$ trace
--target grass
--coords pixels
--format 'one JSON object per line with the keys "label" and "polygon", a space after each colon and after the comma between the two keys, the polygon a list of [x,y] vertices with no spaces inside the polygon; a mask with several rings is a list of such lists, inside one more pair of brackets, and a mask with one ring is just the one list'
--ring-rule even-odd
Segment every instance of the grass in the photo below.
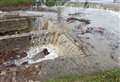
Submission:
{"label": "grass", "polygon": [[13,6],[15,6],[25,4],[30,4],[34,1],[32,0],[0,0],[0,7]]}
{"label": "grass", "polygon": [[58,79],[50,80],[44,82],[120,82],[120,69],[118,68],[116,69],[109,70],[107,71],[103,71],[98,73],[86,75],[78,76],[80,75],[74,75],[62,77]]}

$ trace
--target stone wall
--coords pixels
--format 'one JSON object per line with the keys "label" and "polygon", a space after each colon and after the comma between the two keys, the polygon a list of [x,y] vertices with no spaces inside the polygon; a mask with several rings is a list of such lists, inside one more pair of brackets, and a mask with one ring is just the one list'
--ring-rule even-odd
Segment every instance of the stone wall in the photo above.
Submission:
{"label": "stone wall", "polygon": [[9,34],[13,34],[19,32],[26,31],[30,31],[31,28],[32,30],[32,25],[31,27],[32,23],[32,19],[28,17],[12,17],[10,18],[4,18],[0,19],[0,33],[3,34],[7,33],[6,34],[8,33]]}
{"label": "stone wall", "polygon": [[12,13],[7,14],[9,13],[5,14],[1,14],[4,15],[0,17],[0,51],[6,51],[18,49],[16,50],[25,49],[26,49],[30,43],[30,35],[26,36],[24,36],[24,34],[25,32],[29,34],[28,32],[32,31],[32,22],[33,18],[29,17],[25,16],[27,17],[16,15],[18,14],[14,13],[10,12]]}
{"label": "stone wall", "polygon": [[0,51],[5,51],[8,50],[6,51],[15,50],[27,49],[30,45],[30,40],[31,42],[30,37],[31,36],[24,36],[22,37],[17,37],[5,39],[1,39],[0,42]]}
{"label": "stone wall", "polygon": [[4,15],[0,17],[0,58],[1,62],[0,60],[0,67],[3,67],[4,69],[4,66],[1,66],[3,63],[4,62],[9,61],[7,60],[11,60],[12,57],[14,59],[13,55],[14,56],[16,56],[17,58],[18,54],[16,53],[20,53],[18,52],[22,53],[18,55],[21,55],[22,56],[25,51],[31,46],[31,36],[30,31],[32,31],[32,18],[25,16],[27,17],[24,17],[16,15],[10,13],[9,15],[3,14]]}

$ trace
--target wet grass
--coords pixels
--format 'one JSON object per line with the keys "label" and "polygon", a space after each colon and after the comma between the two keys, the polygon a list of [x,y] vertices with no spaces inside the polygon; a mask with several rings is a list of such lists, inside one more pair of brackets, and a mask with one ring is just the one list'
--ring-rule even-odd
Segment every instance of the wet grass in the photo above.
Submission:
{"label": "wet grass", "polygon": [[0,0],[0,7],[10,6],[14,6],[26,4],[30,4],[34,1],[32,0]]}
{"label": "wet grass", "polygon": [[120,69],[111,69],[113,70],[103,71],[98,73],[86,75],[78,76],[80,75],[74,75],[68,76],[70,75],[57,79],[53,80],[49,80],[45,82],[120,82]]}

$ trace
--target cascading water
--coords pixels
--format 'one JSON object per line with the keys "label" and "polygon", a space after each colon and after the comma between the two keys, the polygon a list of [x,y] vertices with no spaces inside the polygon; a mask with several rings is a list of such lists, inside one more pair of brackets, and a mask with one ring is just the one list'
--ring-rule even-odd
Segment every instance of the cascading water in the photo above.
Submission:
{"label": "cascading water", "polygon": [[[27,56],[23,58],[18,60],[19,59],[15,60],[15,64],[19,66],[26,62],[28,63],[26,64],[32,64],[44,61],[45,60],[52,60],[58,57],[59,50],[58,49],[57,44],[56,47],[54,43],[55,37],[56,34],[54,33],[41,30],[42,31],[37,31],[32,34],[31,35],[31,44],[32,44],[30,48],[26,51]],[[47,55],[46,53],[47,51]]]}
{"label": "cascading water", "polygon": [[[41,47],[42,46],[31,47],[27,53],[28,53],[28,55],[29,61],[28,59],[29,64],[31,64],[41,62],[45,60],[52,60],[58,57],[58,52],[57,48],[51,45],[44,45]],[[50,54],[44,55],[43,55],[40,53],[45,49],[47,49],[49,53]],[[39,58],[38,58],[37,54],[38,55],[42,55],[43,56]],[[35,58],[36,55],[37,58]]]}

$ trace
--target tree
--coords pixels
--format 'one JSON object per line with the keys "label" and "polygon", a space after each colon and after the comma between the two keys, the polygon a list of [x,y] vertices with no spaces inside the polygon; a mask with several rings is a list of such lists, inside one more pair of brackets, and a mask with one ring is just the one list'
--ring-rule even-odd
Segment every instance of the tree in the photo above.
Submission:
{"label": "tree", "polygon": [[46,3],[44,3],[48,6],[54,6],[55,5],[57,0],[46,0]]}

